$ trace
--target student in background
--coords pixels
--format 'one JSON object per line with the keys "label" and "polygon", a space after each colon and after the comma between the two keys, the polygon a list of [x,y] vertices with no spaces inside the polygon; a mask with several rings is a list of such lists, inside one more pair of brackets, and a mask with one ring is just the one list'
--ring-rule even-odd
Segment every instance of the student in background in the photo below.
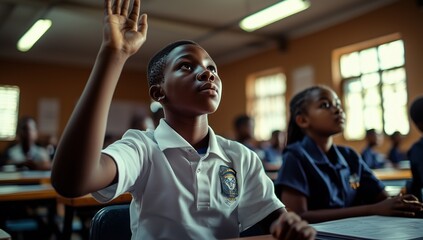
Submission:
{"label": "student in background", "polygon": [[[410,161],[410,166],[412,174],[412,178],[411,182],[407,185],[407,191],[417,196],[422,202],[423,180],[423,136],[417,141],[415,142],[407,153],[408,157]],[[417,128],[423,134],[423,96],[419,96],[421,97],[416,98],[411,105],[410,110],[410,117]]]}
{"label": "student in background", "polygon": [[31,117],[26,116],[19,119],[17,130],[17,134],[18,140],[16,144],[6,150],[4,158],[5,160],[5,165],[14,165],[19,170],[49,170],[51,166],[51,160],[49,155],[46,149],[36,144],[38,137],[38,131],[36,121]]}
{"label": "student in background", "polygon": [[261,160],[264,160],[265,156],[265,154],[260,142],[257,141],[254,136],[254,130],[255,126],[254,119],[247,115],[243,114],[237,116],[234,120],[234,125],[233,123],[235,134],[235,140],[240,143],[241,143],[247,147],[252,150],[258,155]]}
{"label": "student in background", "polygon": [[139,114],[133,115],[130,125],[130,129],[137,129],[143,131],[147,130],[148,129],[154,129],[155,127],[154,122],[151,116],[146,113],[141,113]]}
{"label": "student in background", "polygon": [[378,153],[375,149],[376,146],[380,145],[383,140],[383,135],[377,133],[375,129],[369,129],[367,130],[366,131],[366,139],[365,137],[367,144],[365,148],[364,148],[361,154],[364,161],[371,169],[375,169],[384,168],[385,166],[385,158],[382,154]]}
{"label": "student in background", "polygon": [[273,131],[272,132],[271,137],[269,141],[269,146],[264,149],[265,156],[263,161],[264,167],[266,171],[278,171],[281,166],[283,162],[282,152],[285,146],[286,142],[286,137],[285,132],[279,130],[275,130]]}
{"label": "student in background", "polygon": [[402,141],[402,136],[400,132],[399,131],[395,131],[390,135],[391,147],[388,153],[388,159],[392,165],[393,167],[398,168],[400,162],[407,159],[404,153],[400,150],[400,146]]}
{"label": "student in background", "polygon": [[105,0],[104,38],[95,65],[82,95],[61,138],[55,157],[52,174],[52,184],[61,195],[69,197],[76,197],[91,193],[100,201],[107,202],[125,192],[130,192],[133,197],[130,208],[132,239],[214,239],[235,238],[239,236],[239,232],[257,223],[267,232],[281,239],[313,239],[316,231],[294,213],[288,213],[273,192],[273,184],[264,173],[261,162],[253,152],[244,146],[216,135],[208,124],[208,115],[217,110],[222,94],[222,84],[215,63],[205,50],[192,41],[179,41],[166,46],[151,59],[148,68],[149,93],[152,99],[161,103],[165,114],[156,129],[147,131],[128,130],[121,139],[101,151],[111,100],[125,62],[144,44],[147,34],[147,16],[139,14],[141,0],[134,0],[132,5],[130,0],[118,1]]}
{"label": "student in background", "polygon": [[422,211],[422,205],[413,195],[407,195],[390,198],[384,189],[384,185],[373,175],[371,170],[362,160],[359,154],[349,147],[338,146],[333,143],[333,136],[342,132],[345,124],[345,116],[339,99],[335,92],[326,86],[314,86],[304,90],[293,97],[290,103],[290,116],[287,143],[283,157],[284,161],[280,170],[275,184],[280,188],[282,201],[293,211],[309,222],[314,223],[350,217],[376,215],[415,216],[416,212]]}
{"label": "student in background", "polygon": [[152,116],[154,125],[156,128],[159,124],[161,119],[164,118],[164,112],[162,107],[159,107],[152,112]]}
{"label": "student in background", "polygon": [[44,134],[46,135],[38,136],[37,145],[38,145],[46,149],[50,159],[53,159],[57,146],[57,142],[58,140],[56,136],[54,135],[48,134]]}

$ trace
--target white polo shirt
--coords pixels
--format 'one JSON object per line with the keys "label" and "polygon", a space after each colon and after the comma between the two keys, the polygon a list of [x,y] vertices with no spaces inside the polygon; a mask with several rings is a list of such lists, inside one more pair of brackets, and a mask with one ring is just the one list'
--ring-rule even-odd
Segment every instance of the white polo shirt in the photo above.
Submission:
{"label": "white polo shirt", "polygon": [[284,206],[275,195],[273,182],[266,176],[260,160],[256,154],[238,142],[228,140],[214,134],[213,130],[209,126],[209,147],[205,155],[199,155],[195,149],[162,119],[159,125],[155,131],[149,130],[145,132],[137,130],[128,130],[120,140],[106,148],[103,152],[109,155],[115,160],[118,170],[118,183],[92,194],[96,199],[102,202],[107,202],[125,192],[130,192],[133,196],[130,208],[132,239],[217,239],[238,237],[240,232],[260,221],[272,212]]}

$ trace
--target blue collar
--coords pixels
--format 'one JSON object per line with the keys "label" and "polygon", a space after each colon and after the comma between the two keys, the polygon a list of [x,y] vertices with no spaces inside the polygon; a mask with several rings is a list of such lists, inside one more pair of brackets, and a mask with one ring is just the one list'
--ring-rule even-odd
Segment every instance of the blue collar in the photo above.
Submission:
{"label": "blue collar", "polygon": [[305,136],[301,142],[301,145],[305,151],[307,153],[312,156],[316,164],[321,164],[330,165],[336,167],[348,167],[348,165],[345,159],[338,149],[336,145],[334,143],[331,147],[329,151],[334,151],[337,157],[337,162],[335,165],[329,160],[327,156],[317,145],[312,139],[307,136]]}

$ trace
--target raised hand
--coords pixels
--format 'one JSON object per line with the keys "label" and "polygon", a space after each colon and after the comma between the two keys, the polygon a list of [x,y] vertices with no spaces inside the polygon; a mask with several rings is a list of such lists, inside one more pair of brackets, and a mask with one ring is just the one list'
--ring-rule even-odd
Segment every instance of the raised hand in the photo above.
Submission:
{"label": "raised hand", "polygon": [[146,41],[148,27],[147,20],[147,15],[145,14],[140,15],[141,0],[134,0],[132,8],[130,12],[130,0],[105,0],[104,34],[103,39],[103,47],[114,49],[120,51],[129,55],[133,55],[142,45]]}

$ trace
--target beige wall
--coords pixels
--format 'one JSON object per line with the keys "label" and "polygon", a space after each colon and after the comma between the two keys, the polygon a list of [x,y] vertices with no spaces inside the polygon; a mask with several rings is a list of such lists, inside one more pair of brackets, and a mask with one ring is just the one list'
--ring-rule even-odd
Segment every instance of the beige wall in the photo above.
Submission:
{"label": "beige wall", "polygon": [[[287,74],[288,88],[288,101],[292,94],[292,70],[310,64],[314,69],[315,82],[332,86],[338,93],[340,92],[332,77],[332,54],[335,49],[356,43],[394,33],[400,33],[405,43],[406,57],[406,67],[408,80],[409,100],[423,93],[423,69],[422,65],[423,59],[423,10],[418,8],[415,0],[399,0],[393,4],[335,26],[301,38],[290,41],[285,51],[274,49],[258,55],[232,64],[218,67],[224,86],[222,103],[218,111],[210,116],[210,123],[217,133],[228,137],[232,137],[232,120],[238,114],[245,112],[246,105],[245,98],[245,82],[248,75],[274,68],[281,68]],[[37,103],[39,99],[46,97],[59,99],[61,105],[60,114],[60,132],[62,132],[65,125],[89,75],[90,68],[50,65],[11,61],[7,59],[0,59],[0,84],[7,84],[18,85],[21,89],[20,115],[28,115],[37,116]],[[149,102],[145,77],[145,73],[125,71],[115,93],[115,99]],[[420,136],[413,125],[411,131],[405,140],[404,148],[408,148],[411,143]],[[364,142],[345,142],[341,135],[335,139],[338,143],[347,144],[359,150],[363,147]],[[0,150],[4,148],[7,142],[0,142]],[[386,150],[386,144],[380,150]]]}
{"label": "beige wall", "polygon": [[[335,26],[289,42],[287,50],[283,51],[276,49],[264,53],[227,66],[220,67],[219,71],[224,83],[223,99],[221,107],[215,114],[212,119],[214,123],[228,123],[226,124],[213,124],[216,132],[231,133],[231,120],[245,109],[245,80],[249,74],[272,68],[279,67],[283,69],[287,77],[288,86],[287,101],[290,99],[292,90],[292,70],[310,64],[314,69],[315,83],[330,85],[340,94],[340,90],[334,82],[332,75],[332,65],[331,61],[333,50],[353,44],[395,33],[400,33],[405,43],[406,59],[406,72],[408,79],[408,88],[410,101],[423,92],[423,69],[422,65],[423,59],[423,9],[418,7],[415,0],[399,0],[393,4]],[[408,148],[412,142],[418,139],[419,134],[413,125],[411,132],[405,139],[403,148]],[[354,142],[347,142],[340,136],[336,136],[336,142],[343,144],[347,144],[360,151],[364,145],[363,141]],[[380,151],[386,151],[388,142],[386,137],[385,145],[380,147]]]}
{"label": "beige wall", "polygon": [[[61,134],[82,91],[88,78],[91,69],[72,66],[65,66],[49,64],[50,65],[25,62],[19,62],[2,59],[0,59],[0,71],[1,77],[0,84],[13,85],[19,86],[21,92],[20,96],[19,115],[29,115],[38,118],[38,101],[42,98],[54,98],[58,100],[60,104],[59,134]],[[119,84],[115,92],[114,99],[135,101],[140,102],[149,102],[145,72],[136,72],[124,71]],[[0,142],[0,151],[6,147],[8,142]]]}

